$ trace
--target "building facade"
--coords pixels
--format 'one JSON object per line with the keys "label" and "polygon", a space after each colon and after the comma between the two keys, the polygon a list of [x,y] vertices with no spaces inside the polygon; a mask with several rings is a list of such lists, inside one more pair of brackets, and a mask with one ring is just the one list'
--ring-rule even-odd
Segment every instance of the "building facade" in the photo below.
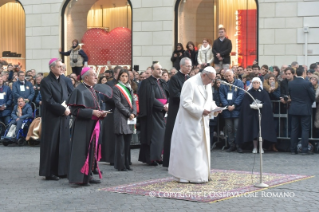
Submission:
{"label": "building facade", "polygon": [[[319,1],[311,0],[256,0],[258,26],[257,31],[258,36],[257,41],[258,48],[256,57],[260,65],[264,64],[280,66],[284,64],[289,64],[293,61],[303,64],[309,65],[314,62],[319,62],[319,39],[316,38],[319,33]],[[25,12],[26,59],[26,71],[32,68],[44,72],[48,71],[48,62],[50,58],[59,57],[58,49],[65,47],[70,45],[70,36],[65,34],[62,30],[67,30],[68,26],[61,23],[66,18],[68,22],[77,25],[86,24],[86,17],[75,15],[69,18],[65,8],[71,3],[70,8],[82,4],[79,8],[79,13],[87,14],[91,6],[92,6],[96,0],[19,0]],[[163,67],[169,69],[172,65],[170,58],[176,42],[179,42],[179,38],[176,34],[177,28],[175,23],[187,25],[188,23],[182,23],[176,22],[177,15],[179,8],[179,4],[187,4],[193,0],[130,0],[131,14],[130,25],[132,32],[132,65],[139,65],[140,70],[144,70],[151,65],[153,61],[160,61]],[[81,30],[77,31],[72,31],[74,38],[78,32],[78,37],[82,37],[85,29]],[[13,1],[7,0],[3,3]]]}

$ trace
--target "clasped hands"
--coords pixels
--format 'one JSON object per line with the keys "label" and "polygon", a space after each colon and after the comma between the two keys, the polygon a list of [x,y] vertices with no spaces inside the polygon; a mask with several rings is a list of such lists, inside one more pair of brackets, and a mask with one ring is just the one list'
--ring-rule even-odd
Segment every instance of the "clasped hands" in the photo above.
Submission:
{"label": "clasped hands", "polygon": [[223,59],[220,55],[220,53],[217,53],[216,56],[219,60],[223,60]]}
{"label": "clasped hands", "polygon": [[99,118],[102,117],[103,117],[103,118],[107,116],[107,113],[103,111],[97,110],[93,110],[93,115]]}

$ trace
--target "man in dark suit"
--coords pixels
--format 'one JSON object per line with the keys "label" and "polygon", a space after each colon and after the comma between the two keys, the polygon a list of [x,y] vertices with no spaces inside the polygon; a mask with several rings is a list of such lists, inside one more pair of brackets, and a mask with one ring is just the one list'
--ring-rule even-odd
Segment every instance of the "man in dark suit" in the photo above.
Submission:
{"label": "man in dark suit", "polygon": [[289,109],[289,113],[292,117],[291,122],[292,129],[291,136],[291,154],[296,154],[297,153],[296,149],[299,129],[301,123],[302,135],[302,155],[310,154],[308,151],[308,142],[309,132],[311,121],[312,105],[315,100],[315,92],[310,82],[305,80],[306,73],[303,67],[299,67],[296,71],[296,76],[295,80],[288,82],[288,88],[291,100],[291,103]]}

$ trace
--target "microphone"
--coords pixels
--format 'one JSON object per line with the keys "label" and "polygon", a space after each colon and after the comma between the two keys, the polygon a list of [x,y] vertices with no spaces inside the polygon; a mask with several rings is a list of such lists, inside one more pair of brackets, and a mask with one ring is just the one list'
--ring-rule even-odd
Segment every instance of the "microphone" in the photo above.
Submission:
{"label": "microphone", "polygon": [[228,85],[230,84],[225,81],[221,80],[220,79],[220,83],[224,85]]}

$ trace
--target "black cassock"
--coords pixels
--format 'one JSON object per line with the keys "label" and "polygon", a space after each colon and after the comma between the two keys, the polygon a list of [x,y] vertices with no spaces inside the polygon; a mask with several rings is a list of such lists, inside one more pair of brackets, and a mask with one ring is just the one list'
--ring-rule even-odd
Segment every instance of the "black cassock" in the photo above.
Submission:
{"label": "black cassock", "polygon": [[[249,95],[245,94],[242,102],[240,114],[239,118],[239,122],[237,131],[236,142],[240,144],[247,142],[251,142],[256,138],[258,141],[259,132],[258,110],[252,109],[251,110],[250,105],[253,101]],[[248,92],[256,99],[262,102],[263,106],[260,110],[261,112],[261,125],[262,139],[271,142],[275,142],[277,141],[274,122],[273,114],[271,106],[271,102],[268,93],[264,90],[260,89],[256,90],[252,88]]]}
{"label": "black cassock", "polygon": [[69,122],[69,117],[64,116],[65,108],[61,104],[68,99],[68,92],[66,83],[62,77],[58,79],[51,71],[48,76],[41,81],[41,88],[40,90],[42,98],[42,119],[41,123],[42,127],[40,150],[40,162],[39,175],[48,177],[53,175],[58,176],[67,175],[69,166],[70,145]]}
{"label": "black cassock", "polygon": [[[107,115],[107,117],[102,120],[102,124],[101,129],[102,133],[100,138],[101,142],[102,157],[101,161],[112,163],[114,163],[115,146],[115,142],[114,123],[114,114],[115,104],[112,98],[105,98],[103,100],[105,104],[105,110],[111,110],[112,112]],[[113,80],[106,83],[108,85],[112,88],[117,84],[117,80],[113,79]]]}
{"label": "black cassock", "polygon": [[184,83],[189,77],[189,76],[184,74],[179,71],[178,71],[176,75],[175,75],[170,79],[169,88],[169,107],[166,126],[165,134],[164,139],[164,146],[163,163],[163,167],[168,167],[169,165],[170,152],[171,140],[172,133],[174,126],[176,117],[179,109],[180,99],[181,90]]}
{"label": "black cassock", "polygon": [[161,154],[163,150],[163,146],[165,129],[165,122],[164,117],[166,112],[163,109],[164,104],[157,99],[168,99],[169,95],[167,83],[163,80],[160,79],[158,80],[152,76],[151,76],[142,82],[139,91],[139,103],[140,111],[139,115],[140,127],[140,136],[141,146],[139,156],[139,161],[150,164],[153,161],[162,161]]}
{"label": "black cassock", "polygon": [[[70,165],[68,177],[70,183],[89,183],[91,173],[100,155],[98,154],[99,150],[94,138],[90,144],[92,133],[98,123],[102,122],[92,115],[93,110],[100,110],[100,106],[101,102],[100,97],[93,88],[82,83],[83,84],[78,85],[69,98],[66,104],[71,107],[71,114],[75,117],[73,124],[71,136],[71,148]],[[88,174],[83,173],[84,166],[87,161]]]}

